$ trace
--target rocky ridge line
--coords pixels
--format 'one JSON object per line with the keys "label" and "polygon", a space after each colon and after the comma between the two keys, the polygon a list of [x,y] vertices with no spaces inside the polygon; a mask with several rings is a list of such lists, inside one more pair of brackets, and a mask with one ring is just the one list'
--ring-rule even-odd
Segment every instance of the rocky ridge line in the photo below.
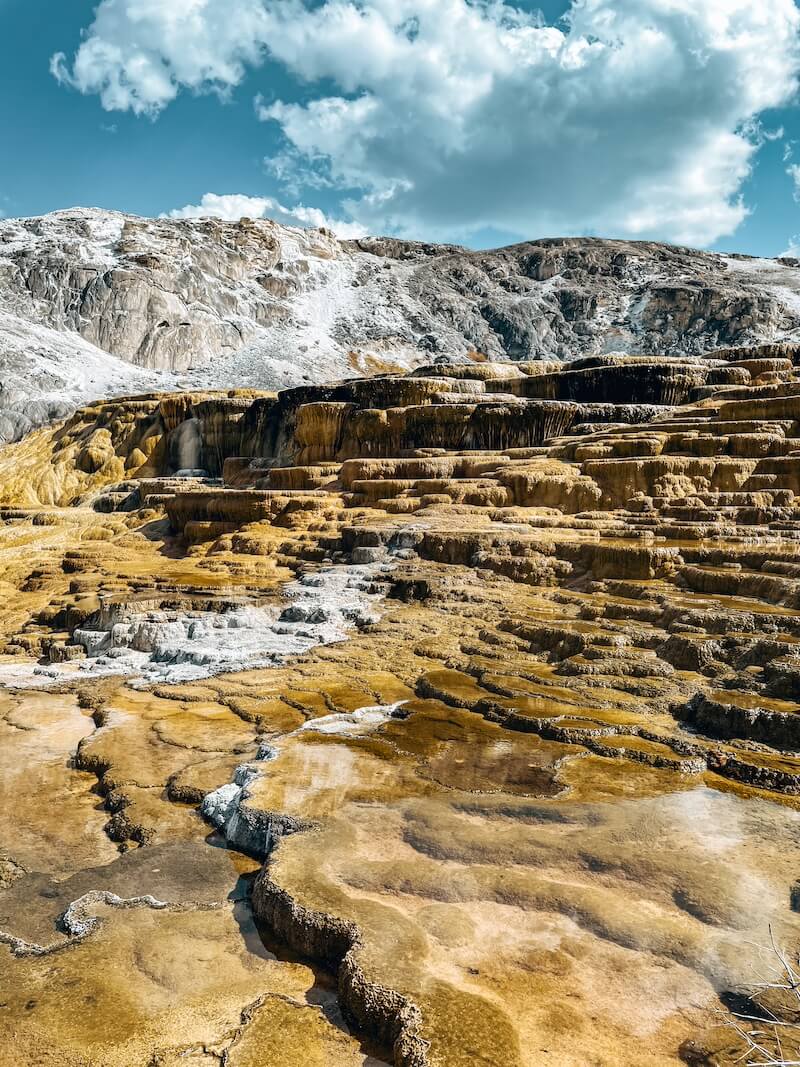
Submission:
{"label": "rocky ridge line", "polygon": [[410,368],[437,357],[466,359],[473,352],[488,360],[566,359],[611,351],[701,354],[732,346],[798,339],[800,328],[800,267],[795,261],[726,256],[650,243],[575,238],[532,241],[502,249],[478,251],[385,238],[339,241],[329,231],[291,229],[267,220],[153,220],[92,209],[75,209],[37,218],[0,220],[0,438],[10,440],[61,412],[58,407],[144,389],[253,387],[267,389],[302,383],[320,384],[348,374]]}

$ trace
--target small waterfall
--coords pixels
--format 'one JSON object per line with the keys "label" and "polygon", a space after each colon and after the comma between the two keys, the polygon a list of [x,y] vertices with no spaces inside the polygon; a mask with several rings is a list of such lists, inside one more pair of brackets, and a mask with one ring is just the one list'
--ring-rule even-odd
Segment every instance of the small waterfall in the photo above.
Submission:
{"label": "small waterfall", "polygon": [[179,424],[170,436],[170,456],[171,464],[175,470],[194,470],[202,468],[202,440],[199,419],[191,418]]}

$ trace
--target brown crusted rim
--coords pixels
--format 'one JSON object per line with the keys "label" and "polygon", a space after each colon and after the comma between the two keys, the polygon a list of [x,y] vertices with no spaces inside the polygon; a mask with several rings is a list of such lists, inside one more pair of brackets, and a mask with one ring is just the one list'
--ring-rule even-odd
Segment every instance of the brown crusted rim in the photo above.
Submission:
{"label": "brown crusted rim", "polygon": [[429,1067],[429,1042],[421,1036],[422,1016],[419,1007],[406,996],[369,980],[357,960],[357,950],[364,944],[358,926],[325,913],[307,909],[271,880],[266,862],[255,882],[252,895],[252,905],[255,916],[268,923],[277,936],[294,951],[329,967],[338,973],[338,994],[341,1006],[367,1036],[392,1049],[395,1067]]}

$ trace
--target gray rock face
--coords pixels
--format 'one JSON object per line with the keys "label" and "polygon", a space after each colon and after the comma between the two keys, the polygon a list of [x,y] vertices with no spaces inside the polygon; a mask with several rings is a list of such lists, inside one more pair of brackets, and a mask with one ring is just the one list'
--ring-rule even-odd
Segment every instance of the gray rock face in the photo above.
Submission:
{"label": "gray rock face", "polygon": [[533,242],[485,253],[451,253],[428,260],[416,270],[411,288],[434,315],[451,323],[476,350],[496,359],[574,358],[581,355],[617,351],[663,354],[701,354],[719,347],[746,345],[800,337],[800,269],[787,262],[728,257],[651,243],[575,238]]}
{"label": "gray rock face", "polygon": [[240,224],[234,227],[210,221],[188,226],[154,220],[140,220],[112,213],[73,211],[37,219],[13,220],[0,226],[0,298],[8,308],[52,327],[75,331],[91,343],[136,365],[156,370],[178,370],[237,349],[254,334],[255,329],[281,316],[281,309],[259,280],[274,271],[279,262],[280,245],[268,227]]}
{"label": "gray rock face", "polygon": [[612,351],[701,354],[720,347],[800,339],[800,263],[726,256],[650,243],[577,238],[537,241],[485,252],[386,238],[340,241],[328,231],[291,229],[266,220],[152,220],[91,209],[76,209],[38,218],[0,220],[0,436],[5,441],[62,409],[93,398],[152,388],[271,388],[333,380],[389,367],[407,369],[439,358],[464,359],[477,352],[491,359],[566,359]]}

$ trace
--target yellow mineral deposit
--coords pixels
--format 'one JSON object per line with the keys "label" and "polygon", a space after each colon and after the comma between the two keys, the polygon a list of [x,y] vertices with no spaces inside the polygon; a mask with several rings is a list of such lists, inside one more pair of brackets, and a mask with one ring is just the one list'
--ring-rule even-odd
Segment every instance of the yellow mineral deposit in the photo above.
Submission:
{"label": "yellow mineral deposit", "polygon": [[147,396],[98,403],[0,452],[0,1064],[4,1067],[262,1067],[499,1067],[735,1064],[745,1049],[720,1015],[774,967],[771,941],[791,952],[800,947],[800,616],[800,379],[789,347],[707,358],[589,357],[570,364],[468,362],[284,392]]}

